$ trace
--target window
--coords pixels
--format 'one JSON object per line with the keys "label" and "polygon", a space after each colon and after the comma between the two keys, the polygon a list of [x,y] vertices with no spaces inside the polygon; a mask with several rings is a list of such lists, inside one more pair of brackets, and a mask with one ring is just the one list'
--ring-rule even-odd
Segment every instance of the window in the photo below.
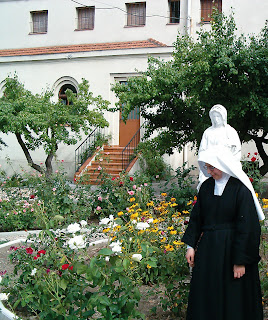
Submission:
{"label": "window", "polygon": [[141,2],[137,3],[130,3],[126,4],[127,10],[127,26],[143,26],[145,25],[146,15],[146,3],[144,2]]}
{"label": "window", "polygon": [[169,0],[169,23],[179,23],[180,21],[180,0]]}
{"label": "window", "polygon": [[201,20],[204,22],[210,22],[211,20],[211,16],[213,11],[213,7],[217,8],[219,12],[222,12],[222,0],[201,0]]}
{"label": "window", "polygon": [[67,96],[65,92],[68,88],[69,89],[75,93],[77,93],[77,91],[75,87],[73,85],[69,84],[66,84],[62,86],[59,92],[59,95],[58,96],[61,101],[64,105],[69,105],[73,104],[69,102],[67,98]]}
{"label": "window", "polygon": [[77,17],[78,21],[77,28],[79,30],[92,30],[94,29],[95,11],[95,7],[85,7],[81,8],[77,8]]}
{"label": "window", "polygon": [[36,12],[31,12],[32,24],[32,33],[47,33],[48,21],[48,11],[34,11]]}

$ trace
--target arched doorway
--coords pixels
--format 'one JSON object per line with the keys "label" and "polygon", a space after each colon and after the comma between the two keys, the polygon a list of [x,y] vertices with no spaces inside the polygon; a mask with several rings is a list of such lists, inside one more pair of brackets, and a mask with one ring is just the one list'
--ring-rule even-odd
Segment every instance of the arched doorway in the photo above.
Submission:
{"label": "arched doorway", "polygon": [[60,88],[58,96],[62,103],[66,105],[70,105],[72,103],[68,101],[66,93],[65,93],[67,89],[70,89],[72,92],[77,93],[77,91],[75,87],[71,84],[65,84]]}

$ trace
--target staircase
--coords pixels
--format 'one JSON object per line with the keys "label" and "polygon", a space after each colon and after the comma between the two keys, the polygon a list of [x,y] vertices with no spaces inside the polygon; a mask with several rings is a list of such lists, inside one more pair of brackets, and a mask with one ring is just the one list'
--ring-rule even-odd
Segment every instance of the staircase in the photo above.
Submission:
{"label": "staircase", "polygon": [[[81,167],[81,169],[76,174],[75,178],[78,180],[80,174],[89,184],[96,185],[101,183],[101,174],[104,173],[110,174],[113,177],[117,177],[122,172],[123,168],[123,163],[122,152],[124,149],[124,147],[116,146],[110,146],[104,145],[102,150],[97,153],[94,157],[94,159],[85,166]],[[131,165],[128,171],[131,169]]]}

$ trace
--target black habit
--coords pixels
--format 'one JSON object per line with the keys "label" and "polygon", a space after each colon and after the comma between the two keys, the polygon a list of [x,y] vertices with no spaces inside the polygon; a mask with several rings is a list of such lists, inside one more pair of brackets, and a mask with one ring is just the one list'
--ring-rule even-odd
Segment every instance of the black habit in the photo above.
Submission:
{"label": "black habit", "polygon": [[[258,271],[260,235],[260,226],[252,195],[240,180],[230,177],[221,196],[214,195],[215,180],[211,178],[207,179],[201,186],[196,203],[192,211],[188,227],[182,239],[183,242],[196,249],[188,303],[187,320],[263,320],[263,314],[260,281]],[[245,265],[245,275],[239,279],[234,279],[233,265]]]}

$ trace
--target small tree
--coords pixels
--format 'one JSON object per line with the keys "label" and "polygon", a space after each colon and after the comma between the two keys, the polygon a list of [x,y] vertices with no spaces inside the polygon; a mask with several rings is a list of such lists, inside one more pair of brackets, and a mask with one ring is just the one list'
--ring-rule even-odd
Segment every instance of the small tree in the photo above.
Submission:
{"label": "small tree", "polygon": [[14,133],[22,149],[29,165],[36,170],[43,173],[44,169],[38,164],[34,163],[30,152],[40,147],[44,149],[47,156],[45,162],[46,169],[45,173],[49,176],[52,172],[52,161],[60,143],[71,145],[75,144],[81,137],[83,131],[86,135],[92,127],[102,127],[109,126],[103,115],[103,110],[108,110],[109,101],[103,100],[100,96],[94,97],[89,90],[88,80],[83,79],[78,89],[78,94],[74,94],[71,90],[67,89],[66,94],[70,105],[65,105],[60,101],[55,103],[51,101],[52,93],[49,91],[35,95],[25,88],[16,75],[15,76],[6,78],[4,94],[0,101],[0,131],[4,133]]}
{"label": "small tree", "polygon": [[187,36],[178,36],[175,46],[172,61],[165,62],[154,58],[149,58],[147,71],[143,73],[140,77],[130,78],[127,85],[117,84],[113,88],[120,101],[124,106],[123,113],[125,118],[135,106],[139,106],[143,117],[148,120],[147,137],[155,131],[159,133],[157,138],[158,146],[163,152],[171,153],[174,148],[180,149],[188,142],[193,142],[195,146],[200,143],[202,134],[207,127],[211,125],[208,113],[213,105],[219,103],[225,106],[228,112],[228,121],[238,132],[241,140],[245,142],[253,139],[264,163],[260,168],[262,175],[268,172],[268,156],[263,146],[268,143],[268,96],[267,92],[268,82],[268,27],[267,23],[259,36],[253,36],[248,39],[242,35],[237,37],[235,21],[232,15],[228,17],[214,12],[210,31],[200,30],[197,41]]}

